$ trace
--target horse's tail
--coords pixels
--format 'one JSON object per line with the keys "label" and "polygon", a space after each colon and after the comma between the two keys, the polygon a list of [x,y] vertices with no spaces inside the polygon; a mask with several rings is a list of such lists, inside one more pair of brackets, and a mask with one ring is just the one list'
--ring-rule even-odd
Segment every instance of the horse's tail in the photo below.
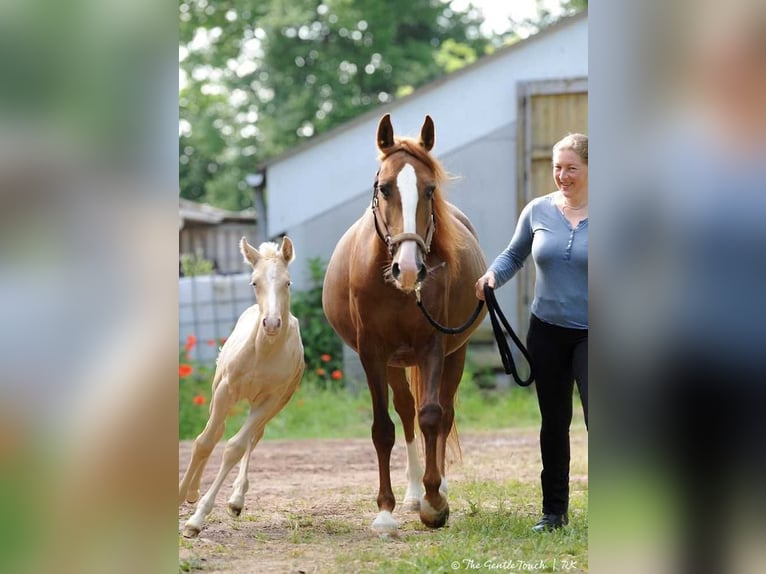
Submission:
{"label": "horse's tail", "polygon": [[[410,388],[415,404],[415,428],[420,431],[418,420],[418,412],[422,405],[422,399],[425,395],[425,383],[421,377],[419,368],[415,367],[411,367],[406,369],[407,376]],[[445,458],[450,462],[458,461],[462,463],[462,452],[460,444],[458,431],[455,418],[453,422],[449,433],[447,437]],[[421,452],[425,451],[424,437],[421,431],[420,433]]]}

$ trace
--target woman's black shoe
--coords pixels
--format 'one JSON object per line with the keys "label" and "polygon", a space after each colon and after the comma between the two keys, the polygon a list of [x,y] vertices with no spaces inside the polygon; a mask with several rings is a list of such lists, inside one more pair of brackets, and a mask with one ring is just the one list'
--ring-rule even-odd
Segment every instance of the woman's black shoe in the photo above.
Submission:
{"label": "woman's black shoe", "polygon": [[532,529],[533,531],[538,532],[551,531],[555,529],[558,529],[568,524],[568,515],[566,514],[544,514],[542,518]]}

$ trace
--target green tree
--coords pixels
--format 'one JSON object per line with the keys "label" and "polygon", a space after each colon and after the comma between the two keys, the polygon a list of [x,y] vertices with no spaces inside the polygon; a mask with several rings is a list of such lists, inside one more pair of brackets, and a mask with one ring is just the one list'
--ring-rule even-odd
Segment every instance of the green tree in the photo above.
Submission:
{"label": "green tree", "polygon": [[230,210],[250,207],[252,194],[243,177],[260,163],[308,139],[476,59],[492,47],[492,40],[479,33],[480,15],[471,7],[462,12],[453,10],[445,0],[265,0],[255,3],[242,0],[181,0],[180,5],[180,66],[183,79],[179,97],[180,115],[179,137],[181,197],[208,202]]}

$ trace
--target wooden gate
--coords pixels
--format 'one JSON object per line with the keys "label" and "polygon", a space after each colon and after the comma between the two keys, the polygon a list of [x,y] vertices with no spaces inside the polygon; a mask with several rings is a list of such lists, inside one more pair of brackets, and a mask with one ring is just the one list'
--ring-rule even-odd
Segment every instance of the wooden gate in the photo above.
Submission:
{"label": "wooden gate", "polygon": [[[568,79],[525,82],[518,85],[518,92],[517,197],[518,214],[531,199],[556,190],[552,175],[552,146],[566,134],[577,132],[587,134],[588,114],[587,78]],[[518,311],[520,336],[526,338],[531,304],[534,293],[534,266],[530,258],[519,273],[518,294]]]}

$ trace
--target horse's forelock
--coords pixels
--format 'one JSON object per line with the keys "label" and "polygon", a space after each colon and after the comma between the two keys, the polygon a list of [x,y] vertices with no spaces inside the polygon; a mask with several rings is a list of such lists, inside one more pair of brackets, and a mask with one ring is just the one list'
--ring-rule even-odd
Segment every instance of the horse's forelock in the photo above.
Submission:
{"label": "horse's forelock", "polygon": [[396,138],[394,145],[388,148],[380,154],[379,160],[382,161],[396,153],[402,151],[422,162],[427,168],[433,172],[437,186],[441,185],[447,178],[445,170],[441,165],[417,140],[410,138]]}

